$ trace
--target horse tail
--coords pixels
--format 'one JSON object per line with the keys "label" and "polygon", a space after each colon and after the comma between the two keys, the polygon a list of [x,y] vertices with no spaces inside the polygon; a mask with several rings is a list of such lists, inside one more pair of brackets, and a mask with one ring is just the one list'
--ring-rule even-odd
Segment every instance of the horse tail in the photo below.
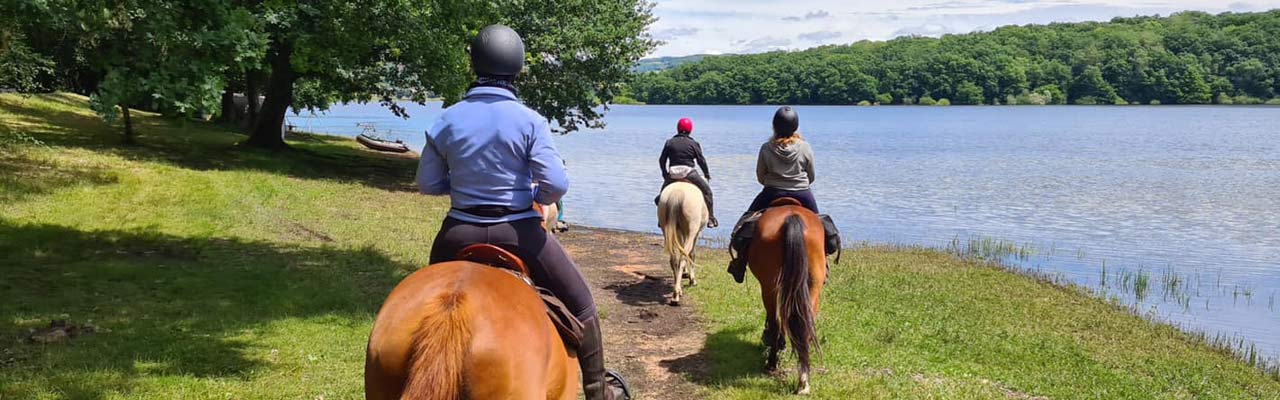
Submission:
{"label": "horse tail", "polygon": [[465,294],[461,292],[453,292],[439,295],[426,305],[427,313],[413,336],[413,343],[408,380],[402,398],[436,400],[460,400],[468,397],[464,370],[469,360],[472,337],[470,322],[471,314]]}
{"label": "horse tail", "polygon": [[664,235],[664,247],[672,262],[678,262],[682,260],[687,260],[692,263],[692,257],[685,249],[683,244],[685,231],[681,225],[689,225],[689,222],[683,220],[683,208],[682,203],[683,199],[679,202],[676,201],[676,195],[674,194],[668,198],[668,203],[664,203],[665,220],[661,228]]}
{"label": "horse tail", "polygon": [[811,346],[816,345],[815,319],[810,300],[810,274],[806,249],[805,224],[801,216],[792,214],[786,218],[783,225],[783,257],[782,270],[779,276],[780,307],[779,316],[801,367],[806,369],[809,364]]}

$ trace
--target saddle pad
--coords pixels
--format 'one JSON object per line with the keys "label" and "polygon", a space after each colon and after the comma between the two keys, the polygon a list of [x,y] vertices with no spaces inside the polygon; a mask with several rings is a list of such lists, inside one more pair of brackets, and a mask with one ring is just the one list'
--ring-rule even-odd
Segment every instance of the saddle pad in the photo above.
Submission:
{"label": "saddle pad", "polygon": [[693,167],[681,165],[677,165],[671,166],[667,169],[669,179],[678,180],[686,178],[696,170]]}

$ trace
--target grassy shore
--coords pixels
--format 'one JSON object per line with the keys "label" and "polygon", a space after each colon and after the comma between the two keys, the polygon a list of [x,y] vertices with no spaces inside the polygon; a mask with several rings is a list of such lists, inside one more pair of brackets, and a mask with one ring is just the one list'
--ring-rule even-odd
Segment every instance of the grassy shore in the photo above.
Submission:
{"label": "grassy shore", "polygon": [[[244,137],[211,124],[171,122],[143,113],[137,118],[140,147],[119,147],[119,132],[92,116],[81,96],[0,96],[0,342],[0,399],[362,398],[363,351],[374,313],[393,284],[427,260],[430,240],[448,204],[410,191],[414,160],[368,153],[346,139],[300,135],[287,153],[260,152],[235,146]],[[848,252],[825,291],[819,329],[823,347],[813,398],[1280,398],[1279,382],[1171,328],[1157,325],[1080,293],[933,251],[875,247]],[[703,284],[689,293],[705,320],[707,370],[686,372],[708,398],[787,398],[790,383],[759,374],[763,358],[758,345],[762,319],[756,283],[736,286],[721,272],[718,252],[704,252]],[[98,332],[51,344],[27,343],[28,330],[45,327],[55,318],[98,327]]]}

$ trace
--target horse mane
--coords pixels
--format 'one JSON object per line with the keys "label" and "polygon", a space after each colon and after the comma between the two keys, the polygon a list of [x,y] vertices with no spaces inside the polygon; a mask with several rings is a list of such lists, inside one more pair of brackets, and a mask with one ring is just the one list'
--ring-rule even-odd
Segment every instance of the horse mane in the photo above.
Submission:
{"label": "horse mane", "polygon": [[468,397],[467,383],[465,379],[465,367],[469,363],[472,334],[469,321],[471,312],[465,293],[456,291],[439,294],[426,304],[425,316],[413,336],[409,372],[406,386],[401,399],[443,400],[462,400]]}
{"label": "horse mane", "polygon": [[793,214],[786,217],[783,224],[783,261],[778,280],[780,301],[779,308],[779,317],[792,346],[793,351],[797,357],[803,373],[807,373],[811,350],[817,347],[816,336],[815,319],[810,300],[810,288],[811,284],[807,253],[805,247],[805,223],[799,214]]}

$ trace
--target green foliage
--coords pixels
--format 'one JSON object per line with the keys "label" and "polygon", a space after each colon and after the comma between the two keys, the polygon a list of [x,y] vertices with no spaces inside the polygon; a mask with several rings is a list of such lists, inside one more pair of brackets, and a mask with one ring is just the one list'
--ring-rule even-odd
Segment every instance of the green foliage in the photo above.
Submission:
{"label": "green foliage", "polygon": [[1259,98],[1242,94],[1234,97],[1232,100],[1233,103],[1239,105],[1253,105],[1262,104],[1265,102]]}
{"label": "green foliage", "polygon": [[932,106],[937,104],[937,101],[930,96],[926,95],[919,98],[917,104],[925,106]]}
{"label": "green foliage", "polygon": [[872,106],[870,105],[874,104],[867,100],[863,100],[857,103],[858,106]]}
{"label": "green foliage", "polygon": [[952,104],[950,100],[946,98],[941,98],[943,99],[939,99],[936,103],[937,106],[949,106]]}
{"label": "green foliage", "polygon": [[[953,99],[957,104],[1075,104],[1086,97],[1103,104],[1147,103],[1157,99],[1163,104],[1207,104],[1220,94],[1267,99],[1280,94],[1280,29],[1280,10],[1257,13],[1226,13],[1214,16],[1190,11],[1166,17],[1117,18],[1110,21],[1002,27],[989,32],[945,36],[941,38],[909,37],[880,42],[865,41],[841,46],[826,46],[802,51],[726,56],[712,56],[656,73],[639,74],[631,81],[638,99],[651,103],[790,104],[842,104],[872,98],[885,105],[883,94],[907,104],[924,95]],[[732,82],[736,90],[726,94],[702,93],[701,77],[713,73]]]}
{"label": "green foliage", "polygon": [[1095,105],[1099,104],[1098,98],[1091,96],[1086,96],[1078,98],[1074,101],[1074,104],[1079,105]]}
{"label": "green foliage", "polygon": [[1225,93],[1220,93],[1215,100],[1215,104],[1228,105],[1234,104],[1234,101],[1232,97]]}
{"label": "green foliage", "polygon": [[[30,43],[45,46],[63,46],[92,52],[86,64],[57,65],[58,68],[84,68],[83,76],[92,77],[90,87],[95,111],[108,122],[116,120],[118,106],[146,108],[173,115],[193,116],[217,110],[226,70],[237,61],[258,56],[265,50],[265,36],[255,34],[256,23],[247,9],[228,2],[212,0],[182,1],[154,1],[60,0],[19,8],[23,23],[17,29],[29,38],[14,49],[22,49]],[[38,47],[39,57],[49,64],[63,48]],[[52,32],[69,39],[49,42],[34,35],[46,35]],[[38,73],[26,76],[49,75]]]}
{"label": "green foliage", "polygon": [[0,89],[10,89],[22,92],[38,92],[50,90],[46,85],[51,81],[54,74],[55,66],[54,62],[46,57],[33,51],[21,38],[22,32],[7,33],[0,28]]}
{"label": "green foliage", "polygon": [[876,103],[883,105],[888,105],[893,103],[893,99],[892,95],[885,93],[880,93],[875,96]]}
{"label": "green foliage", "polygon": [[1161,105],[1162,103],[1157,99],[1152,99],[1149,103],[1149,105]]}
{"label": "green foliage", "polygon": [[1280,98],[1275,98],[1273,99],[1269,100],[1264,104],[1269,105],[1280,105]]}

